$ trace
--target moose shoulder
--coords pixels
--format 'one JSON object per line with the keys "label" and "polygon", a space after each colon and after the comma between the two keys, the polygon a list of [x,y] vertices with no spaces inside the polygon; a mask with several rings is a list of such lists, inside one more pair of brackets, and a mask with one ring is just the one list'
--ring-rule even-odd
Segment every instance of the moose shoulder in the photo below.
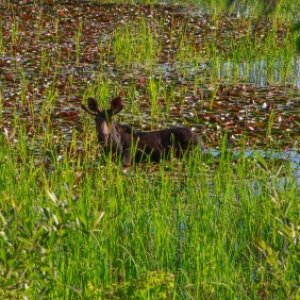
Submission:
{"label": "moose shoulder", "polygon": [[88,98],[86,108],[83,104],[82,107],[85,111],[94,116],[98,140],[100,144],[102,144],[105,149],[118,153],[122,156],[122,162],[124,166],[130,166],[133,160],[137,162],[146,158],[157,163],[162,158],[167,158],[172,151],[177,157],[181,157],[183,153],[193,146],[200,145],[198,136],[188,128],[182,127],[177,127],[154,131],[142,131],[136,130],[130,126],[117,123],[112,121],[113,117],[123,109],[122,101],[120,97],[117,97],[112,99],[110,108],[106,110],[100,110],[95,99],[91,98]]}

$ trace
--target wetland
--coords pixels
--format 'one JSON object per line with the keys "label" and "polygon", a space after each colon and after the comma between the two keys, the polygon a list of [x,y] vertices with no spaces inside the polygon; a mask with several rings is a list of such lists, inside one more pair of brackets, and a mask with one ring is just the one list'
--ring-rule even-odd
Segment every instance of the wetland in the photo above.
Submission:
{"label": "wetland", "polygon": [[[299,4],[296,0],[281,1],[269,14],[265,13],[259,1],[236,1],[231,7],[226,0],[171,2],[107,3],[100,1],[15,1],[4,0],[0,4],[0,299],[285,299],[298,299],[300,295],[300,214],[299,190],[300,168],[300,103]],[[80,107],[92,96],[104,110],[109,107],[109,100],[119,95],[123,98],[124,109],[115,119],[139,130],[156,130],[178,126],[190,127],[201,139],[204,150],[196,149],[182,159],[138,164],[126,169],[98,145],[94,122]]]}

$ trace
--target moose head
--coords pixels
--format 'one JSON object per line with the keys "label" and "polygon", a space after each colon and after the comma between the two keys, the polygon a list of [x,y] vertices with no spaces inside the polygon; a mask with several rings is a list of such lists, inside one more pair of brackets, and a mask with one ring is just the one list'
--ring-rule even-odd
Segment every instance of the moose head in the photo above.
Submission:
{"label": "moose head", "polygon": [[105,146],[109,146],[109,140],[112,133],[113,128],[112,117],[121,111],[123,108],[120,95],[111,100],[110,104],[111,104],[110,108],[106,110],[100,110],[96,101],[94,98],[87,98],[87,109],[83,104],[82,107],[85,111],[94,116],[95,121],[96,125],[97,135],[99,143]]}

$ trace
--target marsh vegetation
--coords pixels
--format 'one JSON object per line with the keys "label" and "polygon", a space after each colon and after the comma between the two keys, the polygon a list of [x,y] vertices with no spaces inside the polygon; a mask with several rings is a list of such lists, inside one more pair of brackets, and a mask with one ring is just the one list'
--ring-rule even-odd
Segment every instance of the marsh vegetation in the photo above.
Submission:
{"label": "marsh vegetation", "polygon": [[[0,299],[298,299],[300,295],[299,279],[300,265],[300,218],[299,185],[300,97],[299,58],[297,53],[299,5],[297,0],[275,1],[273,6],[261,5],[260,1],[186,1],[180,5],[172,3],[123,3],[107,4],[100,1],[5,1],[0,4]],[[125,108],[116,119],[139,130],[156,130],[184,125],[200,136],[206,151],[197,148],[179,160],[174,158],[156,163],[147,162],[124,169],[120,161],[105,153],[98,143],[93,121],[80,107],[91,97],[96,99],[100,108],[109,108],[109,99],[121,94]]]}

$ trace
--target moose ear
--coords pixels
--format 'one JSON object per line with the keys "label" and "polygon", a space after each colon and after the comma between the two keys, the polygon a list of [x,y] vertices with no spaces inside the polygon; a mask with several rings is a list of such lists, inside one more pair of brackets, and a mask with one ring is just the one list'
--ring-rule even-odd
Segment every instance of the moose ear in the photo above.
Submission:
{"label": "moose ear", "polygon": [[88,98],[87,101],[88,107],[90,111],[98,113],[96,112],[99,112],[98,105],[95,99],[93,98]]}
{"label": "moose ear", "polygon": [[114,115],[118,113],[123,109],[122,100],[120,96],[119,96],[115,97],[115,98],[111,100],[111,108],[110,108],[112,115]]}

